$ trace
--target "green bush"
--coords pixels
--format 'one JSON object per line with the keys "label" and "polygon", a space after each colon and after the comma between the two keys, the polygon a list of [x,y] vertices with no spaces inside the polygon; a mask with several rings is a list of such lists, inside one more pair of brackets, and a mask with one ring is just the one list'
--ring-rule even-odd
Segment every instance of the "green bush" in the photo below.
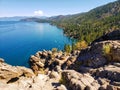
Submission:
{"label": "green bush", "polygon": [[54,53],[58,51],[58,49],[56,48],[52,48],[52,52]]}
{"label": "green bush", "polygon": [[111,46],[108,44],[104,45],[103,46],[103,51],[104,55],[107,55],[111,53]]}
{"label": "green bush", "polygon": [[66,85],[67,83],[64,76],[61,76],[61,79],[59,81],[60,84]]}
{"label": "green bush", "polygon": [[65,52],[69,53],[73,50],[72,49],[71,45],[67,44],[65,44],[64,49]]}
{"label": "green bush", "polygon": [[107,45],[103,45],[103,54],[106,58],[108,61],[108,63],[112,61],[113,57],[112,56],[112,48],[110,44],[105,44]]}

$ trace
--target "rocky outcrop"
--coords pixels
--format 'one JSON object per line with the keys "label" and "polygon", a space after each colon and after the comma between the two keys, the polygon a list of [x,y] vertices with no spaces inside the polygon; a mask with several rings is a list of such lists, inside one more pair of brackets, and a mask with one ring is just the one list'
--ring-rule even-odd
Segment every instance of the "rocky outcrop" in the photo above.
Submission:
{"label": "rocky outcrop", "polygon": [[[118,40],[113,40],[115,41],[109,40],[107,41],[97,42],[85,49],[80,52],[77,51],[73,53],[67,54],[63,52],[54,52],[54,53],[50,51],[37,52],[36,55],[32,56],[31,55],[30,62],[32,63],[31,65],[34,72],[37,72],[37,74],[41,73],[41,69],[44,71],[46,71],[50,78],[56,78],[56,80],[60,80],[60,83],[64,84],[68,90],[119,90],[120,88],[120,80],[117,78],[120,77],[120,54],[120,41]],[[73,70],[70,69],[75,69]],[[77,71],[74,71],[75,70]]]}
{"label": "rocky outcrop", "polygon": [[98,90],[100,86],[96,80],[91,76],[89,76],[91,75],[87,73],[85,74],[79,73],[73,70],[67,70],[63,71],[62,75],[63,77],[62,78],[65,84],[68,88],[68,90]]}
{"label": "rocky outcrop", "polygon": [[95,80],[97,80],[100,86],[100,88],[103,88],[103,86],[105,90],[110,90],[108,89],[107,88],[108,85],[111,86],[115,87],[120,88],[120,78],[119,80],[120,74],[120,63],[109,63],[109,64],[102,67],[97,68],[83,67],[84,66],[79,67],[79,69],[80,67],[79,72],[84,73],[88,73],[92,76],[93,76]]}
{"label": "rocky outcrop", "polygon": [[115,30],[113,31],[112,31],[100,37],[92,42],[93,45],[95,42],[98,42],[110,40],[120,40],[120,30]]}
{"label": "rocky outcrop", "polygon": [[[116,40],[117,41],[110,41],[112,40],[107,41],[97,42],[85,49],[80,52],[80,55],[78,51],[73,54],[68,54],[61,52],[54,52],[54,53],[49,51],[37,52],[36,55],[32,56],[31,57],[32,69],[35,71],[33,67],[36,65],[37,68],[36,71],[38,70],[38,71],[42,69],[43,71],[47,71],[47,75],[49,72],[49,77],[60,81],[60,83],[65,85],[68,90],[119,90],[120,86],[120,80],[117,78],[120,77],[120,66],[119,64],[120,60],[119,56],[120,54],[120,41]],[[106,54],[103,49],[105,45],[109,45],[110,47],[110,52]],[[70,69],[74,69],[74,70],[70,70]],[[37,73],[41,73],[41,71]],[[77,58],[78,53],[79,55]],[[110,56],[111,58],[107,57]],[[75,69],[77,71],[74,71]],[[33,64],[34,62],[34,66]]]}
{"label": "rocky outcrop", "polygon": [[0,90],[3,90],[1,89],[6,90],[67,90],[65,86],[61,84],[60,84],[53,79],[50,79],[47,75],[39,74],[40,75],[31,78],[21,77],[20,79],[13,83],[6,83],[0,82]]}
{"label": "rocky outcrop", "polygon": [[[102,64],[99,65],[97,61],[93,63],[97,63],[95,64],[91,64],[94,62],[91,60],[92,63],[90,64],[89,65],[87,61],[86,63],[87,58],[85,61],[80,60],[79,57],[82,55],[83,51],[80,52],[81,55],[78,57],[78,60],[76,60],[77,56],[80,53],[78,52],[68,54],[61,52],[56,52],[44,51],[42,52],[37,52],[36,55],[32,56],[31,55],[30,61],[31,59],[31,64],[32,70],[24,67],[16,66],[12,66],[5,63],[3,59],[0,60],[0,89],[8,90],[119,90],[120,88],[120,78],[119,80],[120,74],[120,67],[119,58],[118,60],[114,59],[108,63],[107,58],[106,58],[103,56],[106,61],[106,63]],[[119,46],[118,41],[105,41],[103,42],[95,44],[94,45],[100,44],[101,46],[105,43],[111,43],[113,50],[113,51],[117,49],[113,47],[115,47],[119,48]],[[101,48],[97,49],[99,45],[95,47],[97,50],[95,51],[101,50],[99,53],[102,51]],[[93,51],[95,52],[94,49],[91,49],[89,53]],[[119,49],[115,52],[119,53]],[[97,67],[92,66],[92,65],[96,65]],[[52,56],[51,58],[49,55],[49,54]],[[118,55],[119,57],[119,54],[115,54]],[[88,48],[93,48],[91,47],[90,47]],[[81,65],[79,63],[80,61]],[[73,70],[70,69],[75,69]],[[58,62],[59,60],[59,64]],[[37,75],[36,73],[37,71]]]}
{"label": "rocky outcrop", "polygon": [[[26,68],[24,67],[16,66],[12,66],[8,64],[5,63],[3,59],[1,59],[0,62],[0,90],[3,90],[1,89],[6,90],[66,90],[66,87],[63,85],[59,83],[59,79],[61,77],[57,74],[57,72],[52,71],[54,72],[52,72],[48,75],[43,74],[39,74],[36,76],[31,69]],[[59,78],[57,77],[59,76]]]}
{"label": "rocky outcrop", "polygon": [[97,68],[95,73],[93,74],[97,77],[106,78],[113,81],[118,82],[120,82],[120,78],[117,77],[120,77],[120,66],[115,65],[118,64],[120,65],[120,63],[112,63],[114,64],[110,64],[103,67]]}
{"label": "rocky outcrop", "polygon": [[103,67],[97,68],[96,69],[84,67],[85,68],[87,68],[87,70],[85,73],[84,70],[82,67],[80,72],[77,72],[73,70],[64,70],[62,73],[62,82],[68,89],[69,90],[119,90],[120,88],[120,79],[119,81],[120,73],[120,67],[118,67],[118,63],[114,63],[114,64],[107,65]]}
{"label": "rocky outcrop", "polygon": [[[111,62],[120,62],[120,41],[118,40],[113,40],[115,41],[107,40],[109,41],[104,41],[96,43],[95,43],[84,50],[82,50],[78,57],[77,61],[74,63],[76,63],[75,66],[78,64],[79,65],[81,64],[85,66],[96,68],[102,66],[103,66],[108,63]],[[108,48],[109,50],[109,52],[106,51],[108,50],[104,51],[105,46],[107,50]],[[78,65],[77,67],[79,68]]]}
{"label": "rocky outcrop", "polygon": [[32,70],[24,67],[17,66],[15,67],[7,64],[2,60],[0,60],[0,79],[3,80],[4,80],[8,83],[16,81],[20,78],[18,77],[22,77],[22,76],[30,78],[34,76],[34,74]]}
{"label": "rocky outcrop", "polygon": [[[86,49],[82,50],[81,51],[77,58],[77,59],[71,67],[73,67],[71,68],[77,71],[69,71],[63,72],[64,77],[65,81],[70,82],[65,85],[70,89],[71,88],[75,90],[119,90],[120,88],[120,78],[119,80],[120,74],[120,39],[119,41],[120,30],[116,30],[116,31],[111,32],[105,35],[94,41],[91,45],[92,46],[88,46]],[[81,78],[85,78],[82,76],[86,75],[87,74],[93,79],[94,83],[95,84],[92,84],[92,82],[86,84],[82,84],[86,82],[87,78],[81,82]],[[93,85],[97,85],[95,86],[91,86]],[[88,79],[91,81],[93,81],[89,79],[91,78]],[[72,79],[75,78],[75,80]],[[80,81],[80,85],[79,83]],[[75,73],[77,74],[74,74]],[[90,86],[87,86],[88,85]],[[98,88],[95,88],[96,87]]]}
{"label": "rocky outcrop", "polygon": [[[45,51],[45,50],[42,52],[38,51],[36,54],[31,56],[30,59],[30,65],[32,69],[36,74],[43,73],[48,73],[48,71],[56,70],[55,71],[59,72],[62,70],[60,69],[65,69],[70,68],[70,67],[75,61],[79,53],[79,51],[75,51],[72,53],[68,53],[70,54],[60,51],[53,52],[51,51]],[[43,72],[44,71],[46,72]]]}

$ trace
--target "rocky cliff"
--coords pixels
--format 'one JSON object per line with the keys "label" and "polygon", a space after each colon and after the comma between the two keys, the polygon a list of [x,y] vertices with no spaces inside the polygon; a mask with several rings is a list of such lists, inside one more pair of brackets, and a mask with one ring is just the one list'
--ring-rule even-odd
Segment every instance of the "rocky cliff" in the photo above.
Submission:
{"label": "rocky cliff", "polygon": [[103,36],[105,38],[98,39],[85,49],[80,51],[75,51],[71,53],[68,53],[60,51],[38,51],[34,56],[33,54],[30,58],[30,63],[31,69],[26,68],[24,67],[16,66],[12,66],[5,63],[3,59],[0,60],[0,89],[9,90],[120,90],[120,47],[119,34],[115,32],[120,32],[120,30],[117,30]]}
{"label": "rocky cliff", "polygon": [[104,35],[93,41],[92,44],[96,42],[99,42],[109,40],[120,40],[120,30],[116,30],[112,31],[108,33],[107,33]]}

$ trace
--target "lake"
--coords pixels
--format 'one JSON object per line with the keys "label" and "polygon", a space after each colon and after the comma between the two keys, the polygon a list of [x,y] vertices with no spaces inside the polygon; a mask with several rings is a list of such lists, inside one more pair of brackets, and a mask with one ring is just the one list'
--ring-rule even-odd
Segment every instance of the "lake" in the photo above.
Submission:
{"label": "lake", "polygon": [[51,50],[53,48],[58,48],[59,50],[63,50],[65,44],[71,44],[72,42],[72,40],[64,35],[63,30],[54,26],[53,26],[48,23],[44,23],[30,22],[12,21],[0,21],[0,58],[3,58],[5,61],[6,62],[12,65],[28,66],[28,62],[31,55],[33,55],[38,51],[40,51],[44,49],[47,50]]}

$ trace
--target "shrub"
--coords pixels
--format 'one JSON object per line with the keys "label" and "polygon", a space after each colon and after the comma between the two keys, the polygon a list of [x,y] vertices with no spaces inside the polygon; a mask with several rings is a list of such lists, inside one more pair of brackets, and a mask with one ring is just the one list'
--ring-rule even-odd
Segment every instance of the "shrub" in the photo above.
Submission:
{"label": "shrub", "polygon": [[103,54],[106,58],[108,61],[109,62],[111,62],[113,58],[112,55],[112,48],[110,44],[105,44],[107,45],[103,45]]}
{"label": "shrub", "polygon": [[60,84],[66,85],[67,82],[66,81],[64,76],[61,76],[61,79],[59,81]]}
{"label": "shrub", "polygon": [[88,46],[87,42],[83,40],[84,41],[79,41],[74,44],[72,44],[72,50],[80,50],[86,48]]}
{"label": "shrub", "polygon": [[76,50],[76,44],[74,43],[72,43],[72,51]]}
{"label": "shrub", "polygon": [[106,55],[110,54],[111,52],[111,46],[108,44],[104,45],[103,46],[103,54]]}
{"label": "shrub", "polygon": [[52,48],[52,52],[54,53],[58,51],[58,49],[56,48]]}
{"label": "shrub", "polygon": [[64,49],[65,52],[70,53],[72,50],[71,45],[67,44],[65,44]]}

